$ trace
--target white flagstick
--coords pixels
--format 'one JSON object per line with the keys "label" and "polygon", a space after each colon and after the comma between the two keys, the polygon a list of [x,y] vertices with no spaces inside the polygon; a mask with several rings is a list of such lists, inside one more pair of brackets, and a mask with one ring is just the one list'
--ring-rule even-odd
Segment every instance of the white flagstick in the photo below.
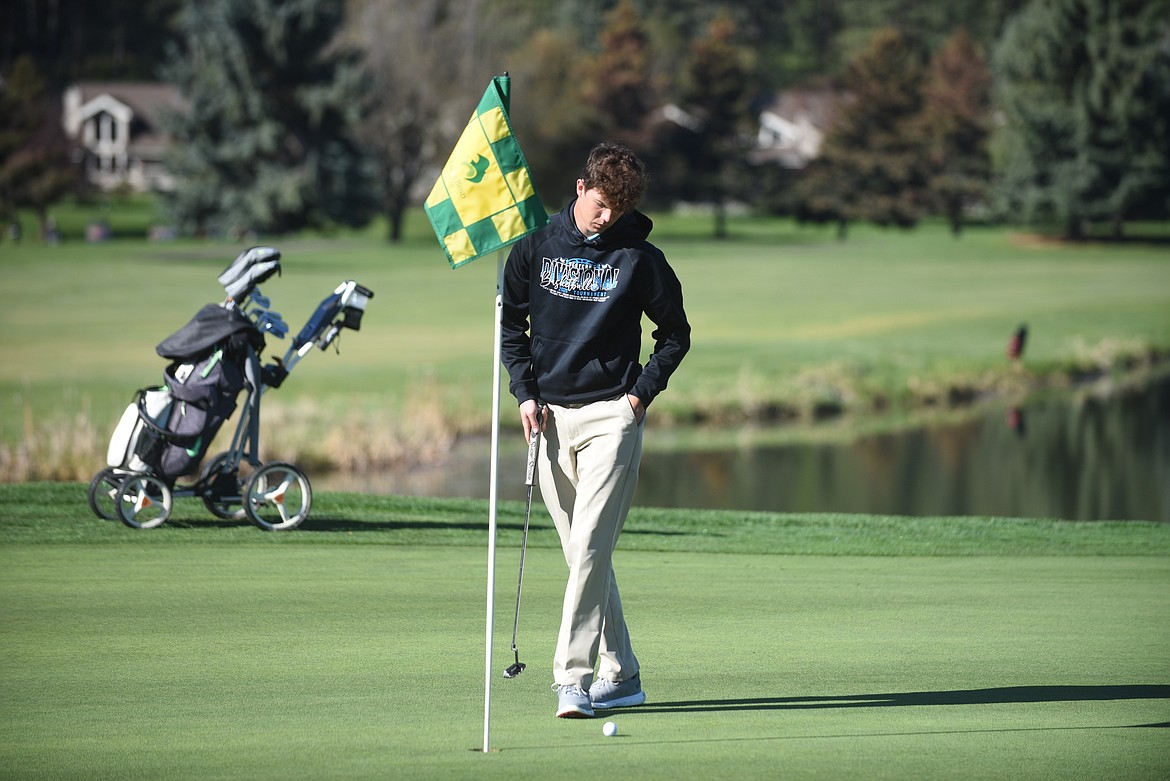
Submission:
{"label": "white flagstick", "polygon": [[497,284],[495,307],[492,412],[489,501],[489,525],[486,624],[485,695],[483,743],[483,753],[490,751],[490,715],[492,670],[494,595],[497,523],[498,471],[501,368],[502,318],[502,286],[504,263],[504,253],[502,249],[498,255]]}

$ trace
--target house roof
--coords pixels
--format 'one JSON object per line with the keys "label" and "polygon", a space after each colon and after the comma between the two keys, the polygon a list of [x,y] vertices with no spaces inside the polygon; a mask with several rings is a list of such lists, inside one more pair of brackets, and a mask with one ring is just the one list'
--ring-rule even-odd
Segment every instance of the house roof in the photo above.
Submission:
{"label": "house roof", "polygon": [[131,135],[129,147],[132,152],[149,157],[158,157],[168,145],[167,135],[160,122],[163,112],[175,110],[182,111],[188,106],[178,89],[172,85],[156,82],[104,81],[84,81],[73,84],[67,92],[65,121],[68,132],[78,133],[83,119],[100,111],[107,111],[131,121]]}
{"label": "house roof", "polygon": [[841,104],[849,99],[842,93],[823,88],[795,88],[779,93],[763,110],[790,121],[802,118],[814,127],[823,131],[830,126]]}
{"label": "house roof", "polygon": [[187,105],[177,88],[168,84],[153,82],[112,82],[91,81],[76,83],[80,96],[80,103],[82,108],[91,101],[103,95],[107,95],[125,104],[132,109],[137,117],[153,127],[157,127],[160,114],[167,110],[182,110]]}
{"label": "house roof", "polygon": [[760,128],[756,146],[748,156],[753,163],[775,163],[789,169],[801,169],[819,155],[825,132],[829,129],[841,104],[849,100],[848,95],[821,88],[795,88],[778,94],[760,110],[759,118]]}

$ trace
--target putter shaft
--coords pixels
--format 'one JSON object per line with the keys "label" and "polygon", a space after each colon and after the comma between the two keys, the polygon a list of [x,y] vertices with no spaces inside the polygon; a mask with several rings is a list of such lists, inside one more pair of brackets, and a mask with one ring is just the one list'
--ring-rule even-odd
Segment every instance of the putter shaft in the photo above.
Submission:
{"label": "putter shaft", "polygon": [[[539,427],[530,432],[525,482],[527,487],[527,494],[523,527],[516,601],[512,641],[512,646],[515,662],[504,671],[504,678],[512,678],[518,675],[525,669],[525,665],[518,658],[517,641],[518,625],[524,570],[524,566],[535,478],[536,460],[539,447],[540,432]],[[536,420],[540,421],[540,412]]]}

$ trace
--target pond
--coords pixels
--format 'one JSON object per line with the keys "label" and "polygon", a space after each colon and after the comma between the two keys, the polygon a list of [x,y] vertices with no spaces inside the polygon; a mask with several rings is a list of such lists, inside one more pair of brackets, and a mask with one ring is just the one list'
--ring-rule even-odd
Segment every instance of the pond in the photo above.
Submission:
{"label": "pond", "polygon": [[[976,515],[1098,520],[1146,520],[1170,522],[1170,375],[1141,388],[1113,388],[1106,383],[1069,394],[1039,398],[1019,408],[991,408],[960,422],[859,437],[848,442],[735,446],[666,452],[646,450],[635,503],[644,506],[800,512],[831,512],[931,516]],[[347,479],[335,475],[313,480],[317,488],[392,494],[488,498],[489,450],[486,440],[443,467]],[[523,499],[524,444],[509,441],[502,444],[500,499]],[[648,441],[660,433],[650,430]]]}

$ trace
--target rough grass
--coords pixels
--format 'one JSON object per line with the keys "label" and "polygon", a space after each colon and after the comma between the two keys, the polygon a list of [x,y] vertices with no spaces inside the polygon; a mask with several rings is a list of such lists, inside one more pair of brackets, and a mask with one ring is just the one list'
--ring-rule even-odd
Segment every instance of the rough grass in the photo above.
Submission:
{"label": "rough grass", "polygon": [[[1022,245],[1008,229],[974,228],[955,241],[943,226],[927,225],[909,234],[859,227],[842,243],[830,231],[781,221],[737,218],[728,241],[712,241],[694,220],[662,217],[656,234],[683,281],[695,345],[667,393],[655,404],[651,426],[696,422],[724,427],[754,421],[813,427],[825,419],[870,420],[923,409],[946,410],[976,403],[990,395],[1019,397],[1038,387],[1060,387],[1087,375],[1130,371],[1165,360],[1170,343],[1170,270],[1163,244]],[[411,221],[405,242],[391,247],[370,234],[273,240],[284,253],[284,274],[263,287],[295,332],[322,298],[344,279],[352,277],[376,291],[360,332],[343,335],[339,354],[310,355],[280,390],[269,395],[264,438],[269,456],[321,465],[382,467],[443,450],[457,438],[486,431],[490,420],[493,297],[497,259],[488,257],[454,273],[446,266],[423,219]],[[100,462],[107,436],[136,388],[160,382],[162,366],[152,347],[187,321],[205,303],[223,296],[214,279],[242,247],[229,243],[119,239],[103,244],[26,245],[0,248],[0,284],[12,294],[0,314],[0,480],[82,479]],[[1024,363],[1010,366],[1004,355],[1008,338],[1021,321],[1031,328]],[[288,343],[271,339],[268,354],[280,354]],[[515,424],[505,397],[504,425]]]}

